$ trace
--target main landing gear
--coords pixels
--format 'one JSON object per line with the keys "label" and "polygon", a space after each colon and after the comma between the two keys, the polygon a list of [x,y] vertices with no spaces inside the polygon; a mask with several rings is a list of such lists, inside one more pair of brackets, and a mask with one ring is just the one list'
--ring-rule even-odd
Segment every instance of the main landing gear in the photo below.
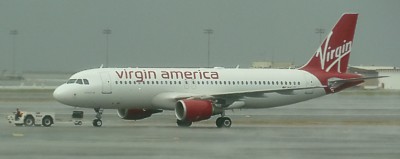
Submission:
{"label": "main landing gear", "polygon": [[94,119],[92,123],[93,123],[93,126],[97,127],[101,127],[102,125],[102,119],[101,121],[102,116],[101,116],[103,112],[104,109],[100,108],[94,108],[94,109],[96,113],[96,119]]}
{"label": "main landing gear", "polygon": [[230,128],[232,124],[232,122],[230,118],[225,116],[225,112],[224,110],[221,114],[221,117],[218,117],[216,121],[216,126],[219,128]]}
{"label": "main landing gear", "polygon": [[[230,128],[232,124],[232,122],[230,118],[225,116],[225,113],[221,113],[221,117],[218,117],[216,121],[216,126],[219,128]],[[177,122],[176,122],[179,127],[189,127],[191,126],[193,122],[191,121],[181,120],[177,119]]]}
{"label": "main landing gear", "polygon": [[216,123],[216,124],[218,128],[224,128],[222,127],[226,128],[230,128],[232,124],[232,122],[230,118],[229,117],[225,117],[224,116],[217,118]]}

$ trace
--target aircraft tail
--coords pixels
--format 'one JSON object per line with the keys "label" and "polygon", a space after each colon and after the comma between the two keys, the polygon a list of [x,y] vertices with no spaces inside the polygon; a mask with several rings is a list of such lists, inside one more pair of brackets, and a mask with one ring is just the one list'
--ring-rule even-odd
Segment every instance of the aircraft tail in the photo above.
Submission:
{"label": "aircraft tail", "polygon": [[341,17],[332,30],[331,30],[315,53],[307,63],[299,69],[307,71],[311,73],[316,72],[339,73],[345,73],[347,69],[348,64],[352,46],[358,15],[354,13],[344,13]]}

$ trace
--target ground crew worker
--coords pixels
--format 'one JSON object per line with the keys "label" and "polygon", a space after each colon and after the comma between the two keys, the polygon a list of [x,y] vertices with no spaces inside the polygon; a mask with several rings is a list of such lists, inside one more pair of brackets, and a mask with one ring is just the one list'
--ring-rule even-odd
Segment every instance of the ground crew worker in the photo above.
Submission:
{"label": "ground crew worker", "polygon": [[19,120],[20,117],[22,117],[22,114],[18,108],[16,109],[15,120]]}

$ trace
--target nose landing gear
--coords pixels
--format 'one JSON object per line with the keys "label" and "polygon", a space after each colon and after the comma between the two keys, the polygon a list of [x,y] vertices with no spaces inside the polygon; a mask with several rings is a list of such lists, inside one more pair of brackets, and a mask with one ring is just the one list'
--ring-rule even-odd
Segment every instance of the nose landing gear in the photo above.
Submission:
{"label": "nose landing gear", "polygon": [[92,123],[93,125],[93,126],[97,127],[101,127],[102,125],[102,119],[101,121],[102,116],[101,116],[103,112],[104,109],[100,108],[94,108],[94,109],[96,113],[96,119],[94,119]]}

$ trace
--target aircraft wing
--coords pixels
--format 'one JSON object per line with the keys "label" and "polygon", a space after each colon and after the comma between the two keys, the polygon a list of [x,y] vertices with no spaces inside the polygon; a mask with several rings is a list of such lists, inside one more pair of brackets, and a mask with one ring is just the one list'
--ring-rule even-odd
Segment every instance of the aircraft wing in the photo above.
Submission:
{"label": "aircraft wing", "polygon": [[264,89],[258,90],[240,91],[232,92],[220,93],[212,94],[209,96],[217,97],[221,97],[238,96],[252,96],[259,95],[265,93],[272,93],[289,94],[293,93],[293,91],[298,90],[311,89],[320,88],[324,88],[327,86],[314,86],[312,87],[284,87],[276,89]]}
{"label": "aircraft wing", "polygon": [[325,88],[328,86],[314,86],[312,87],[285,87],[274,89],[268,89],[252,90],[240,91],[228,92],[218,93],[199,95],[194,95],[188,96],[183,94],[182,96],[175,96],[176,98],[176,100],[185,99],[200,99],[204,100],[206,99],[225,98],[234,98],[246,96],[254,96],[261,95],[264,93],[271,93],[275,92],[276,93],[287,94],[291,94],[293,91],[298,90],[310,89],[321,88]]}
{"label": "aircraft wing", "polygon": [[374,76],[370,77],[365,77],[357,78],[341,79],[334,79],[328,80],[328,85],[331,90],[334,90],[344,84],[350,82],[361,81],[371,79],[382,78],[387,77],[389,76]]}
{"label": "aircraft wing", "polygon": [[364,77],[358,78],[342,79],[336,79],[328,82],[338,82],[342,83],[343,81],[343,83],[348,82],[358,81],[370,79],[383,78],[388,77],[390,76],[374,76],[370,77]]}
{"label": "aircraft wing", "polygon": [[285,87],[274,89],[265,89],[255,90],[243,91],[227,92],[207,94],[195,94],[191,93],[173,92],[167,92],[156,95],[152,100],[153,105],[158,107],[162,109],[172,110],[176,109],[175,108],[176,101],[185,99],[202,100],[225,99],[230,99],[234,101],[235,101],[246,96],[256,97],[259,96],[263,96],[264,93],[271,93],[275,92],[277,93],[290,95],[296,90],[312,89],[319,88],[325,88],[328,86],[314,86],[312,87]]}

